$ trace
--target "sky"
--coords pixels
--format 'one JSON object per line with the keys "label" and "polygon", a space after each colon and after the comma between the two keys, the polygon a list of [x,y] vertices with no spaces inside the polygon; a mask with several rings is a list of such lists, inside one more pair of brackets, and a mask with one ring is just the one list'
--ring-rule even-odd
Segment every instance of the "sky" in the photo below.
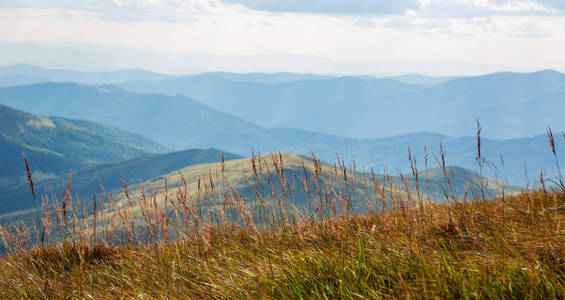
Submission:
{"label": "sky", "polygon": [[[162,64],[143,64],[143,59],[126,63],[103,64],[106,68],[134,67],[147,68],[166,73],[191,72],[222,69],[222,61],[228,71],[309,71],[313,73],[343,72],[426,73],[440,65],[450,70],[436,75],[454,75],[458,72],[466,72],[465,66],[472,66],[473,72],[500,70],[530,71],[550,68],[565,72],[565,0],[267,0],[0,0],[0,41],[12,43],[65,44],[99,45],[119,49],[134,49],[176,57],[184,55],[198,55],[212,62],[194,69],[188,64],[175,64],[174,59]],[[41,63],[40,58],[30,59],[16,55],[16,50],[4,55],[0,63]],[[279,60],[275,65],[266,62],[263,69],[236,62],[245,56],[251,62],[253,57],[261,57],[264,61]],[[76,60],[75,66],[86,68],[90,67]],[[46,65],[56,65],[55,61],[46,61]],[[226,61],[216,57],[232,57]],[[309,63],[311,57],[319,63]]]}

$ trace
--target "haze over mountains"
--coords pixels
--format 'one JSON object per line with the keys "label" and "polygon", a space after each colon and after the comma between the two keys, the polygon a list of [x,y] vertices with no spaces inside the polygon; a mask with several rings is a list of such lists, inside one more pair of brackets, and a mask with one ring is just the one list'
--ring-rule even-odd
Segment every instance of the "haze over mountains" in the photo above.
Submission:
{"label": "haze over mountains", "polygon": [[[118,191],[122,178],[129,182],[159,182],[165,175],[190,166],[250,156],[251,151],[263,153],[279,151],[308,156],[312,150],[320,159],[332,164],[338,155],[348,161],[354,160],[359,169],[395,173],[409,170],[408,148],[420,170],[437,167],[441,149],[447,153],[447,164],[478,171],[476,160],[476,118],[480,117],[484,136],[498,136],[504,139],[482,138],[482,156],[498,166],[483,168],[482,174],[520,185],[537,176],[542,168],[548,175],[557,174],[554,158],[547,145],[546,126],[552,125],[556,132],[565,127],[565,119],[560,117],[565,105],[561,100],[565,93],[565,75],[552,71],[523,74],[501,73],[475,77],[438,78],[415,75],[381,78],[366,76],[342,77],[309,74],[273,73],[240,74],[221,72],[182,76],[172,76],[137,70],[96,73],[44,69],[26,65],[0,67],[0,103],[0,116],[2,164],[6,166],[0,185],[3,220],[22,216],[13,212],[32,208],[25,184],[25,172],[21,156],[24,151],[31,163],[38,193],[57,194],[66,175],[72,169],[77,195],[88,197],[93,192],[100,192],[99,181],[103,181],[108,190]],[[463,187],[470,171],[456,169],[458,186]],[[564,144],[563,136],[556,135],[557,148]]]}
{"label": "haze over mountains", "polygon": [[42,83],[33,85],[4,88],[0,90],[0,103],[33,113],[70,117],[95,121],[123,129],[135,133],[139,133],[155,141],[177,149],[200,148],[206,148],[232,144],[236,145],[241,144],[252,135],[265,134],[260,127],[230,115],[214,110],[201,103],[183,96],[169,96],[153,94],[132,93],[117,87],[109,86],[89,86],[72,83]]}
{"label": "haze over mountains", "polygon": [[112,299],[117,298],[240,299],[440,298],[565,299],[565,229],[565,88],[565,0],[0,0],[0,299]]}
{"label": "haze over mountains", "polygon": [[[527,74],[502,73],[476,77],[434,78],[413,75],[394,78],[342,77],[287,73],[255,74],[210,73],[192,76],[169,77],[152,73],[150,81],[120,83],[122,87],[161,94],[138,93],[107,85],[83,85],[72,83],[44,83],[0,89],[0,103],[34,113],[95,121],[135,133],[177,150],[193,148],[215,148],[245,156],[253,149],[257,152],[286,151],[306,155],[312,150],[323,160],[334,161],[337,153],[348,159],[355,158],[360,165],[379,170],[385,168],[407,170],[407,148],[411,148],[421,166],[425,164],[424,146],[428,151],[428,165],[434,164],[431,152],[438,153],[440,142],[448,153],[449,164],[475,169],[475,145],[476,116],[480,117],[484,136],[503,136],[502,140],[483,139],[483,154],[490,160],[500,165],[502,155],[505,165],[486,174],[502,176],[515,183],[524,182],[526,169],[533,173],[542,168],[555,174],[554,159],[548,150],[543,133],[548,125],[558,131],[565,126],[561,113],[564,103],[560,100],[565,91],[565,76],[552,70]],[[19,75],[46,76],[53,73],[52,81],[63,81],[69,76],[93,81],[105,78],[105,74],[89,73],[85,76],[68,71],[55,71],[25,66],[16,66]],[[384,138],[354,138],[357,136],[388,136]],[[139,78],[148,75],[141,71],[132,71]],[[336,131],[335,135],[316,132],[316,128],[322,131]],[[171,94],[189,94],[199,100]],[[4,68],[0,73],[9,74],[11,68]],[[451,132],[454,137],[436,132]],[[274,128],[279,125],[296,128]]]}
{"label": "haze over mountains", "polygon": [[[241,82],[267,84],[276,84],[304,80],[334,79],[340,77],[336,75],[326,75],[302,73],[290,73],[286,72],[270,73],[247,73],[211,72],[193,75],[168,75],[137,69],[133,69],[103,72],[90,72],[59,69],[50,69],[24,64],[17,64],[8,66],[0,67],[0,87],[5,87],[46,82],[71,82],[87,84],[114,84],[131,82],[158,81],[190,79],[197,79],[203,76],[207,76],[237,82]],[[410,84],[429,85],[444,82],[453,77],[432,77],[415,74],[406,74],[408,75],[394,76],[387,77],[403,83]],[[375,79],[375,76],[368,76],[354,76],[357,78],[367,80]]]}
{"label": "haze over mountains", "polygon": [[430,85],[405,84],[391,78],[371,78],[345,77],[294,81],[276,84],[264,84],[228,80],[212,74],[163,81],[123,83],[119,85],[132,91],[174,94],[181,94],[196,99],[218,110],[229,113],[262,126],[296,128],[341,136],[361,138],[376,138],[420,131],[428,131],[451,136],[467,136],[473,134],[476,119],[480,119],[484,126],[486,136],[496,138],[516,138],[532,136],[544,132],[546,127],[565,128],[565,120],[561,116],[565,104],[562,100],[565,96],[565,75],[554,71],[542,71],[533,73],[499,73],[475,77],[460,77]]}
{"label": "haze over mountains", "polygon": [[[193,74],[214,71],[221,71],[241,73],[258,72],[272,73],[278,72],[334,74],[348,75],[355,74],[367,74],[383,76],[390,75],[399,75],[412,73],[425,74],[431,76],[450,76],[486,74],[509,68],[498,64],[474,63],[453,60],[447,61],[430,62],[426,60],[416,61],[412,60],[361,62],[352,63],[335,61],[322,56],[305,54],[221,55],[202,53],[188,53],[168,51],[161,51],[152,49],[72,42],[64,43],[49,43],[15,42],[0,41],[0,65],[10,65],[16,62],[39,65],[51,68],[61,68],[99,71],[122,69],[143,69],[170,74]],[[530,70],[533,68],[522,68],[512,67],[517,71]]]}
{"label": "haze over mountains", "polygon": [[543,133],[546,127],[564,128],[565,122],[559,114],[565,92],[565,75],[554,71],[543,71],[532,73],[499,73],[474,77],[439,78],[411,75],[383,78],[367,76],[339,77],[324,75],[281,73],[267,74],[258,73],[242,74],[220,72],[186,76],[172,76],[137,70],[95,73],[45,69],[24,65],[0,68],[0,87],[43,82],[75,82],[87,84],[114,84],[131,91],[175,95],[180,94],[196,100],[218,110],[267,128],[279,127],[299,129],[352,138],[377,138],[421,131],[427,131],[452,136],[468,136],[473,134],[476,119],[482,120],[485,136],[501,139],[529,137]]}
{"label": "haze over mountains", "polygon": [[67,70],[51,69],[40,68],[35,66],[23,64],[7,66],[0,68],[0,87],[12,86],[26,84],[30,84],[44,82],[72,82],[90,84],[96,84],[115,83],[136,80],[164,80],[172,77],[152,72],[141,70],[125,70],[106,72],[83,72]]}

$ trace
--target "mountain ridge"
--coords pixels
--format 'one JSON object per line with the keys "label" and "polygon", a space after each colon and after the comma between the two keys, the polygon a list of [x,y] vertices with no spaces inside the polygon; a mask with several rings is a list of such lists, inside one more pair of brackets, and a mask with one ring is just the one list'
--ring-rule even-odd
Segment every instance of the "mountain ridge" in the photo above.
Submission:
{"label": "mountain ridge", "polygon": [[[15,103],[21,109],[31,109],[44,114],[59,114],[91,119],[142,135],[175,149],[204,148],[216,148],[248,157],[252,150],[264,153],[278,151],[308,154],[311,150],[326,161],[335,161],[337,154],[350,158],[354,158],[367,167],[379,170],[386,167],[404,170],[408,167],[407,153],[409,145],[419,162],[429,161],[433,163],[431,152],[440,153],[439,145],[443,144],[449,159],[448,163],[471,169],[476,168],[475,161],[476,137],[453,137],[424,131],[418,134],[399,135],[378,139],[347,138],[310,131],[285,128],[264,128],[228,114],[214,110],[201,103],[182,96],[171,96],[133,93],[114,86],[87,86],[75,84],[44,83],[35,85],[0,89],[0,103]],[[512,183],[523,183],[525,179],[524,172],[525,167],[531,170],[545,169],[547,173],[556,173],[555,161],[547,147],[546,137],[542,134],[527,138],[499,140],[489,139],[488,125],[483,122],[483,154],[493,161],[498,161],[501,154],[506,159],[505,172]],[[487,171],[489,176],[502,176],[499,169]],[[470,133],[475,133],[475,119],[471,125]],[[425,156],[424,147],[428,150],[428,160]],[[109,112],[106,107],[117,107]],[[556,140],[561,141],[562,137],[557,135]]]}
{"label": "mountain ridge", "polygon": [[0,104],[0,160],[3,170],[0,180],[0,187],[24,185],[25,181],[25,169],[22,154],[25,154],[39,180],[63,175],[71,169],[76,169],[102,162],[110,162],[164,151],[168,148],[136,135],[103,125],[91,122],[64,119],[31,114]]}
{"label": "mountain ridge", "polygon": [[[34,187],[36,195],[40,196],[45,195],[49,196],[61,194],[62,188],[61,183],[71,180],[73,194],[81,198],[90,198],[93,193],[102,194],[102,187],[109,193],[113,191],[120,190],[122,182],[134,184],[161,176],[195,164],[214,163],[241,158],[241,156],[215,149],[191,149],[182,151],[159,154],[154,154],[122,161],[97,164],[70,172],[62,176],[36,181]],[[0,194],[0,222],[9,220],[14,216],[20,215],[33,208],[33,202],[25,199],[32,200],[27,186],[21,184],[20,186],[6,187],[2,188]],[[36,179],[35,168],[32,163],[32,177]],[[20,199],[16,204],[13,199]]]}
{"label": "mountain ridge", "polygon": [[565,109],[560,100],[565,96],[565,74],[552,70],[543,70],[531,73],[502,72],[479,76],[453,78],[440,83],[428,85],[409,85],[390,78],[376,78],[368,81],[357,78],[357,82],[344,76],[323,81],[307,80],[265,85],[256,83],[232,82],[223,78],[185,78],[154,82],[125,82],[119,86],[132,91],[186,95],[198,100],[218,110],[223,111],[265,127],[281,127],[308,130],[334,135],[368,139],[400,134],[421,130],[436,132],[450,136],[464,136],[474,131],[475,120],[480,119],[485,125],[485,131],[493,138],[516,138],[532,136],[544,131],[546,126],[565,129],[565,123],[557,112]]}

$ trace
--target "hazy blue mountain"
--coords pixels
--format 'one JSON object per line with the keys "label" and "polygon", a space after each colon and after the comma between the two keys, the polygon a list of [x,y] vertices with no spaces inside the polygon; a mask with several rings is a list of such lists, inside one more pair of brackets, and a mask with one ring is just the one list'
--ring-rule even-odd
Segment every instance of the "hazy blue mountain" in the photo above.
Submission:
{"label": "hazy blue mountain", "polygon": [[[374,107],[367,107],[367,101],[378,102],[377,100],[391,97],[399,91],[409,91],[422,89],[423,87],[406,85],[391,79],[375,79],[370,81],[354,77],[345,77],[332,79],[296,81],[279,84],[266,84],[242,82],[236,82],[213,76],[195,76],[195,77],[155,82],[127,83],[120,86],[133,91],[188,95],[214,108],[231,114],[265,127],[281,127],[302,129],[349,137],[389,135],[372,126],[379,126],[379,121],[370,116],[376,114]],[[387,105],[382,104],[381,110],[387,110]]]}
{"label": "hazy blue mountain", "polygon": [[240,73],[257,72],[282,72],[332,74],[423,74],[437,76],[469,75],[490,73],[499,70],[513,70],[517,68],[501,65],[492,65],[451,61],[430,62],[418,61],[389,61],[345,63],[314,55],[279,54],[249,55],[215,55],[199,53],[185,53],[177,51],[165,51],[132,47],[70,42],[54,43],[14,42],[0,41],[0,65],[5,65],[21,62],[49,67],[66,68],[97,71],[112,69],[125,69],[140,68],[157,72],[178,74],[183,73],[195,74],[215,70]]}
{"label": "hazy blue mountain", "polygon": [[[126,82],[147,81],[158,81],[206,76],[239,82],[275,84],[303,80],[314,80],[335,78],[335,76],[310,74],[279,72],[281,73],[241,73],[219,72],[212,72],[195,75],[168,75],[142,70],[135,69],[104,72],[89,72],[61,69],[52,69],[23,64],[17,64],[8,66],[0,67],[0,87],[5,87],[46,82],[70,82],[86,84],[113,84]],[[359,78],[374,78],[368,76],[362,77]]]}
{"label": "hazy blue mountain", "polygon": [[389,78],[379,78],[369,80],[353,77],[344,77],[321,80],[304,80],[275,84],[266,84],[232,81],[216,76],[199,76],[155,82],[135,82],[120,84],[124,88],[135,91],[186,95],[218,109],[265,127],[280,127],[301,129],[348,137],[373,138],[398,135],[423,130],[453,136],[470,136],[475,129],[475,121],[478,117],[484,125],[484,135],[495,138],[515,138],[531,136],[543,132],[546,126],[565,129],[565,119],[561,116],[565,108],[565,75],[554,71],[542,71],[534,73],[498,73],[484,76],[455,78],[442,83],[431,85],[408,85]]}
{"label": "hazy blue mountain", "polygon": [[119,161],[168,150],[167,148],[139,136],[100,124],[84,121],[77,121],[59,118],[49,118],[16,110],[0,104],[0,163],[2,170],[0,177],[0,188],[16,186],[25,184],[26,173],[22,156],[23,152],[32,166],[35,179],[40,180],[60,176],[72,169],[78,169],[101,163]]}
{"label": "hazy blue mountain", "polygon": [[0,87],[4,87],[45,82],[70,82],[94,84],[103,84],[116,83],[135,80],[136,81],[149,81],[170,79],[174,77],[148,71],[140,70],[122,70],[106,72],[84,72],[68,70],[51,69],[22,64],[0,67]]}
{"label": "hazy blue mountain", "polygon": [[[66,69],[58,69],[46,68],[24,64],[17,64],[8,66],[0,67],[0,87],[4,87],[45,82],[70,82],[92,84],[112,84],[128,82],[147,81],[159,81],[177,79],[184,79],[204,76],[215,78],[220,78],[232,81],[239,82],[270,84],[276,84],[307,80],[315,80],[334,79],[342,76],[314,74],[282,72],[272,73],[244,73],[222,72],[209,72],[193,75],[168,75],[137,69],[111,71],[107,72],[89,72]],[[379,78],[389,78],[405,84],[428,85],[443,83],[455,77],[434,77],[417,74],[405,74],[407,75],[389,76],[384,76]],[[364,80],[375,80],[377,76],[362,75],[352,76]]]}
{"label": "hazy blue mountain", "polygon": [[307,80],[311,80],[330,79],[335,78],[335,76],[310,74],[292,73],[283,72],[279,73],[240,73],[218,72],[210,72],[191,76],[194,77],[205,76],[222,78],[228,80],[238,82],[258,83],[267,84],[277,84],[296,81]]}
{"label": "hazy blue mountain", "polygon": [[[162,154],[155,154],[128,160],[91,166],[72,173],[72,193],[84,199],[90,198],[93,193],[102,194],[100,183],[102,182],[105,192],[120,190],[122,179],[129,184],[135,184],[193,165],[199,164],[220,162],[223,156],[226,161],[241,158],[240,156],[214,149],[193,149],[184,151]],[[1,215],[33,208],[34,204],[29,191],[25,185],[6,187],[0,189],[0,220],[7,221],[9,217]],[[62,183],[67,181],[68,175],[36,182],[35,190],[38,195],[62,195]],[[16,198],[20,201],[12,201]]]}
{"label": "hazy blue mountain", "polygon": [[158,142],[177,149],[200,148],[221,148],[225,145],[236,145],[246,148],[246,154],[250,151],[253,141],[259,139],[270,140],[268,133],[265,129],[225,113],[214,110],[207,106],[183,96],[167,96],[163,95],[134,93],[110,86],[88,86],[71,83],[43,83],[33,85],[12,87],[0,89],[0,102],[30,112],[63,117],[89,120],[99,122],[142,135]]}
{"label": "hazy blue mountain", "polygon": [[384,78],[389,78],[407,84],[425,85],[427,86],[439,84],[443,83],[455,78],[456,77],[436,77],[426,76],[418,74],[407,74],[401,75],[396,76],[386,77]]}
{"label": "hazy blue mountain", "polygon": [[[385,167],[391,172],[404,171],[409,171],[408,147],[416,158],[417,167],[421,169],[439,166],[433,154],[440,158],[440,143],[446,153],[446,163],[452,165],[480,171],[475,159],[477,154],[476,137],[452,137],[426,132],[414,133],[379,139],[358,139],[346,138],[292,129],[270,129],[271,135],[277,138],[277,145],[270,148],[307,155],[311,150],[318,156],[327,162],[336,161],[336,154],[348,161],[355,159],[359,167],[373,168],[377,172],[382,172]],[[482,138],[481,144],[482,156],[494,164],[496,168],[485,165],[483,170],[485,175],[506,180],[515,184],[522,184],[526,182],[526,168],[528,172],[528,179],[537,178],[542,168],[546,174],[557,174],[557,170],[554,157],[549,148],[546,135],[538,135],[530,138],[499,140]],[[565,166],[565,145],[565,141],[561,135],[555,135],[558,153],[561,161],[561,166]],[[425,153],[424,147],[427,151],[427,166]]]}
{"label": "hazy blue mountain", "polygon": [[11,75],[0,75],[0,87],[8,87],[12,86],[23,85],[32,84],[45,81],[49,81],[44,78],[30,76],[24,75],[13,75],[9,74]]}
{"label": "hazy blue mountain", "polygon": [[[0,103],[9,103],[30,111],[94,120],[136,133],[178,149],[199,148],[215,148],[246,156],[250,155],[251,149],[262,152],[280,151],[307,154],[312,150],[325,161],[334,161],[337,153],[348,159],[354,157],[359,165],[380,170],[387,166],[391,170],[408,169],[407,149],[410,145],[420,166],[425,168],[424,147],[438,154],[441,142],[448,154],[448,163],[471,169],[475,168],[476,143],[473,137],[454,138],[443,135],[424,132],[377,139],[365,139],[347,138],[301,130],[277,128],[270,129],[252,124],[231,115],[214,110],[200,103],[185,97],[134,93],[110,86],[94,87],[71,84],[57,84],[51,83],[0,89]],[[547,147],[546,136],[540,135],[530,138],[499,140],[483,139],[483,155],[500,165],[500,153],[505,158],[505,167],[496,171],[487,169],[485,174],[493,176],[498,173],[515,183],[523,181],[525,166],[530,170],[530,175],[538,173],[541,166],[551,172],[555,171],[553,158]],[[431,154],[428,158],[428,165],[436,166]],[[560,135],[558,145],[562,145]]]}

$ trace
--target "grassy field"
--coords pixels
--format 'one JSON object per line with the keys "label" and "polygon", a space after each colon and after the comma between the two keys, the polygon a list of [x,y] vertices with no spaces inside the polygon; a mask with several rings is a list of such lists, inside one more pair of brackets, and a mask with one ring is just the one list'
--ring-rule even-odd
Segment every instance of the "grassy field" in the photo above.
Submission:
{"label": "grassy field", "polygon": [[[520,190],[516,187],[478,174],[472,171],[452,166],[433,168],[402,175],[396,174],[379,174],[358,168],[341,161],[336,165],[326,164],[314,156],[307,157],[291,153],[279,153],[270,155],[255,156],[251,159],[235,159],[221,163],[197,164],[149,180],[139,184],[127,186],[127,192],[113,191],[113,206],[126,208],[131,223],[146,225],[145,215],[152,215],[148,202],[155,208],[175,207],[180,208],[179,215],[191,215],[191,220],[185,226],[192,226],[197,222],[210,224],[222,222],[246,224],[240,215],[249,215],[254,224],[265,229],[280,226],[280,222],[303,222],[313,219],[321,220],[347,214],[367,213],[395,208],[447,202],[458,199],[478,197],[477,190],[482,183],[487,197],[494,197],[503,191],[510,193]],[[107,213],[104,220],[99,219],[99,226],[105,226],[111,218],[120,220],[118,209]],[[91,215],[86,224],[93,222]],[[92,202],[82,204],[92,207]]]}
{"label": "grassy field", "polygon": [[[60,199],[41,198],[43,209],[37,211],[35,224],[0,226],[0,237],[10,254],[0,260],[0,299],[34,298],[55,299],[67,298],[122,299],[185,298],[199,299],[254,298],[270,299],[299,298],[335,299],[424,298],[513,298],[556,299],[565,298],[565,189],[561,177],[540,175],[539,184],[533,189],[509,193],[497,182],[474,174],[474,182],[452,175],[458,172],[438,159],[439,169],[419,172],[411,158],[412,174],[393,176],[357,172],[340,160],[333,166],[321,162],[313,155],[308,164],[305,157],[281,153],[219,163],[214,171],[206,165],[194,166],[131,188],[124,184],[120,198],[106,195],[87,204],[72,197],[71,181]],[[436,193],[446,197],[442,204],[432,202],[426,190],[436,184]],[[482,169],[479,135],[477,162]],[[364,211],[355,209],[357,203],[367,203]],[[549,131],[551,151],[556,155],[554,142]],[[30,189],[34,192],[32,175],[29,171]],[[304,211],[294,205],[300,198]],[[456,187],[469,187],[463,191],[455,191]],[[202,177],[202,168],[209,174]],[[299,196],[297,185],[303,190]]]}
{"label": "grassy field", "polygon": [[181,241],[162,242],[138,246],[110,247],[102,243],[72,242],[21,252],[4,258],[0,263],[0,298],[162,298],[381,298],[385,297],[404,298],[565,298],[565,231],[563,227],[565,212],[565,193],[536,191],[491,201],[477,201],[447,205],[429,205],[422,209],[397,210],[360,216],[345,217],[262,232],[241,226],[207,227]]}

